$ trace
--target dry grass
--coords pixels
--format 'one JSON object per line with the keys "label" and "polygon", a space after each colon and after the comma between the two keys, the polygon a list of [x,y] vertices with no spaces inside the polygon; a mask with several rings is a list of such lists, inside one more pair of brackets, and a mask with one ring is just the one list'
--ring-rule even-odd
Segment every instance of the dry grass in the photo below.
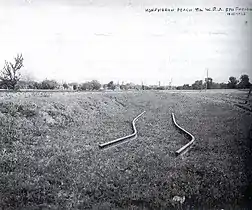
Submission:
{"label": "dry grass", "polygon": [[[163,209],[180,208],[187,209],[198,208],[212,209],[245,207],[249,205],[249,193],[251,193],[251,169],[249,164],[251,135],[251,114],[237,108],[228,103],[232,98],[243,97],[242,92],[200,92],[160,92],[99,93],[0,93],[0,142],[1,146],[0,161],[0,201],[2,209],[137,209]],[[98,144],[131,133],[130,124],[133,118],[144,110],[147,112],[137,121],[138,138],[108,149],[99,150]],[[176,158],[174,152],[186,142],[185,137],[178,132],[171,121],[171,112],[175,113],[177,123],[195,135],[196,143],[185,155]],[[173,196],[185,196],[185,201],[182,205],[174,203]]]}

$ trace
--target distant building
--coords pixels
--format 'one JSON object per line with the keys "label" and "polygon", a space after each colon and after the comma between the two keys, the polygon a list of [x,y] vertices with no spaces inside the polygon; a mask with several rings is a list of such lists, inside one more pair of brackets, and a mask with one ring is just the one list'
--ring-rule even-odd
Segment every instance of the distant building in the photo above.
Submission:
{"label": "distant building", "polygon": [[121,90],[120,87],[120,85],[118,83],[116,86],[115,84],[115,89],[113,90],[117,91]]}
{"label": "distant building", "polygon": [[102,86],[103,90],[107,90],[108,89],[107,84],[105,84]]}
{"label": "distant building", "polygon": [[68,86],[69,86],[69,90],[76,90],[80,87],[79,86],[78,84],[73,82],[74,83],[69,83]]}
{"label": "distant building", "polygon": [[64,90],[64,88],[62,84],[61,84],[59,85],[58,85],[57,89],[62,90]]}
{"label": "distant building", "polygon": [[70,90],[74,90],[73,85],[68,85],[68,89]]}

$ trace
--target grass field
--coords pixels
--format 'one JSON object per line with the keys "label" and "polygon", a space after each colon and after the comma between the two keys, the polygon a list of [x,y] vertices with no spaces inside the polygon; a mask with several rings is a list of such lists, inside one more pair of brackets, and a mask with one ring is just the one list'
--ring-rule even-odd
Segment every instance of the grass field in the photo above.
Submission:
{"label": "grass field", "polygon": [[[153,91],[94,93],[72,92],[66,93],[0,93],[0,209],[173,209],[247,209],[252,203],[252,173],[251,168],[252,114],[232,104],[246,97],[246,92],[234,90],[210,90],[206,92],[192,91]],[[132,133],[131,120],[143,111],[147,112],[135,123],[139,133],[136,139],[100,151],[98,144]],[[172,111],[174,113],[178,124],[190,132],[195,136],[195,143],[188,152],[181,156],[175,157],[175,151],[189,141],[173,126],[171,116]],[[172,200],[174,196],[185,196],[184,204],[179,204]]]}

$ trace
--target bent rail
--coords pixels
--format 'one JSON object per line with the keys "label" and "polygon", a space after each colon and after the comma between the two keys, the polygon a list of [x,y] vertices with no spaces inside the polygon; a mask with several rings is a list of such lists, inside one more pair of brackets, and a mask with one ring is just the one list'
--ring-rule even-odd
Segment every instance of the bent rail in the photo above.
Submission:
{"label": "bent rail", "polygon": [[135,137],[137,136],[137,132],[136,128],[135,123],[145,112],[145,111],[143,112],[133,119],[132,124],[133,129],[133,133],[129,135],[113,140],[105,143],[99,144],[99,147],[102,148],[106,147],[119,142],[130,138]]}
{"label": "bent rail", "polygon": [[234,104],[234,106],[238,107],[246,111],[252,112],[252,109],[247,106],[243,106],[246,104],[247,103],[243,103],[244,105],[240,104]]}
{"label": "bent rail", "polygon": [[195,137],[190,133],[181,127],[176,123],[174,113],[172,113],[172,118],[175,125],[179,130],[183,131],[186,135],[190,137],[191,140],[185,145],[175,152],[177,156],[178,155],[181,154],[183,152],[195,141]]}

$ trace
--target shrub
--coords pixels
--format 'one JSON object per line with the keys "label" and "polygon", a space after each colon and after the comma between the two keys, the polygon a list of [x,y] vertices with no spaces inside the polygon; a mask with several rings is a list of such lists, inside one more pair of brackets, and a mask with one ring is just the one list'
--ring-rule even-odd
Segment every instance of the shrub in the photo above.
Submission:
{"label": "shrub", "polygon": [[237,85],[238,81],[235,77],[231,76],[229,78],[228,86],[227,84],[228,88],[233,89],[237,87]]}
{"label": "shrub", "polygon": [[111,81],[107,84],[107,88],[111,90],[115,90],[116,86],[115,86],[113,81]]}
{"label": "shrub", "polygon": [[86,83],[82,83],[80,87],[80,90],[91,90],[92,87],[90,82],[84,82]]}
{"label": "shrub", "polygon": [[192,89],[197,89],[195,90],[203,89],[204,88],[203,81],[201,80],[196,80],[198,81],[194,81],[196,82],[192,84]]}
{"label": "shrub", "polygon": [[242,89],[246,88],[250,88],[250,84],[251,85],[249,81],[249,76],[247,75],[241,75],[240,79],[240,83],[238,84],[238,88],[242,88]]}
{"label": "shrub", "polygon": [[68,84],[64,83],[63,86],[64,89],[68,89],[69,88]]}
{"label": "shrub", "polygon": [[165,90],[165,87],[164,86],[161,86],[157,87],[157,90]]}
{"label": "shrub", "polygon": [[92,80],[91,82],[87,82],[83,83],[80,87],[81,90],[99,90],[101,88],[101,84],[96,80]]}
{"label": "shrub", "polygon": [[96,80],[93,80],[89,83],[91,83],[91,86],[92,90],[99,90],[101,88],[101,84]]}
{"label": "shrub", "polygon": [[58,83],[54,80],[44,80],[41,84],[41,88],[44,89],[56,89],[58,87]]}
{"label": "shrub", "polygon": [[77,90],[78,87],[77,84],[74,84],[73,86],[73,90]]}

